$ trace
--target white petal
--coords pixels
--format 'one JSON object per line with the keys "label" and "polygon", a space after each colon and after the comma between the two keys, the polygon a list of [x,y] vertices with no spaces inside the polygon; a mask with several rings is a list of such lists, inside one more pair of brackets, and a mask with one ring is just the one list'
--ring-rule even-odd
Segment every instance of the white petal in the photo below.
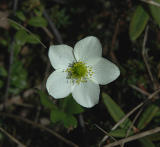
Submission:
{"label": "white petal", "polygon": [[69,80],[67,78],[67,73],[65,72],[56,70],[56,71],[53,72],[48,78],[46,83],[46,87],[48,91],[49,94],[55,98],[63,98],[67,96],[71,93],[72,86],[73,86]]}
{"label": "white petal", "polygon": [[79,60],[81,61],[85,61],[87,64],[87,61],[96,58],[94,57],[98,57],[102,56],[102,47],[100,42],[96,37],[90,36],[88,37],[87,37],[79,41],[75,44],[74,51],[75,57],[79,62]]}
{"label": "white petal", "polygon": [[55,69],[65,69],[67,68],[69,64],[73,63],[75,60],[73,53],[73,49],[69,46],[65,45],[52,45],[51,47],[50,45],[48,56],[49,54],[49,58],[52,65]]}
{"label": "white petal", "polygon": [[120,71],[118,67],[114,64],[108,60],[102,57],[100,58],[95,59],[94,65],[92,65],[94,74],[93,75],[93,79],[95,82],[96,80],[98,84],[104,85],[109,83],[113,81],[118,78],[119,74],[120,76]]}
{"label": "white petal", "polygon": [[88,80],[87,82],[81,83],[77,85],[76,84],[72,92],[72,95],[76,102],[85,107],[89,107],[88,108],[92,107],[97,104],[99,100],[99,96],[100,90],[99,85],[92,82],[93,81]]}

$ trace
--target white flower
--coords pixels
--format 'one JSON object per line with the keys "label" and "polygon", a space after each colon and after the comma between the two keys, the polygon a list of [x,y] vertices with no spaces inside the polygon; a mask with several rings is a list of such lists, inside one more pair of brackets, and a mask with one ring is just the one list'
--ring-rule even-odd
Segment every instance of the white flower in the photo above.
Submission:
{"label": "white flower", "polygon": [[55,71],[51,74],[47,80],[46,86],[49,94],[55,98],[57,99],[66,97],[67,96],[71,93],[76,102],[85,107],[92,107],[99,102],[99,95],[100,91],[99,84],[104,85],[109,83],[113,81],[119,76],[120,72],[117,66],[106,59],[102,57],[102,48],[100,42],[96,37],[90,36],[89,36],[77,42],[73,49],[72,47],[62,44],[64,45],[54,45],[50,46],[49,51],[49,57],[51,64],[55,69]]}

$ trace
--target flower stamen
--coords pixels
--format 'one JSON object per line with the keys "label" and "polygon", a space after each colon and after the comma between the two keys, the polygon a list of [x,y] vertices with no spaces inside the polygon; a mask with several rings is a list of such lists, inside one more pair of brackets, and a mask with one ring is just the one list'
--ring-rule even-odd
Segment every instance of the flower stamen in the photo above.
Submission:
{"label": "flower stamen", "polygon": [[73,83],[77,82],[75,83],[79,84],[81,82],[87,82],[87,79],[91,77],[93,75],[92,68],[91,66],[86,66],[86,63],[84,63],[81,61],[73,63],[70,67],[67,68],[66,72],[68,72],[68,78],[72,80]]}

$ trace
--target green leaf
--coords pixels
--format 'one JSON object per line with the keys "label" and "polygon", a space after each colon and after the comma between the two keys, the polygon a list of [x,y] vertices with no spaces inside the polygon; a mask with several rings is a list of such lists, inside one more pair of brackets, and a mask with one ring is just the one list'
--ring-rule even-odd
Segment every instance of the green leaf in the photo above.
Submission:
{"label": "green leaf", "polygon": [[139,5],[136,9],[131,19],[129,30],[130,39],[133,41],[135,40],[140,36],[144,29],[149,19],[149,15],[147,13],[143,8],[143,7]]}
{"label": "green leaf", "polygon": [[63,122],[65,127],[67,128],[71,127],[76,128],[77,126],[77,119],[72,115],[66,115],[66,117],[64,121]]}
{"label": "green leaf", "polygon": [[4,46],[8,46],[8,41],[2,38],[0,40],[0,44]]}
{"label": "green leaf", "polygon": [[[160,14],[159,16],[160,12],[160,8],[154,5],[150,4],[149,6],[151,14],[157,24],[160,26]],[[160,4],[160,0],[153,0],[156,2]]]}
{"label": "green leaf", "polygon": [[[126,136],[127,130],[123,129],[118,129],[114,130],[110,132],[109,131],[109,135],[114,136],[112,137],[117,137],[122,138]],[[129,135],[131,135],[133,133],[131,132]]]}
{"label": "green leaf", "polygon": [[152,104],[150,105],[149,105],[145,111],[143,113],[139,120],[137,127],[140,129],[142,129],[146,127],[152,120],[155,116],[158,111],[159,111],[159,107],[156,105]]}
{"label": "green leaf", "polygon": [[15,36],[16,44],[20,45],[24,45],[26,43],[28,35],[27,32],[21,29],[18,31],[17,32]]}
{"label": "green leaf", "polygon": [[61,108],[64,109],[62,110],[68,114],[78,114],[83,112],[85,110],[77,103],[76,103],[72,96],[73,95],[69,95],[69,96],[62,100],[60,104],[61,104]]}
{"label": "green leaf", "polygon": [[39,16],[34,16],[36,17],[32,17],[28,22],[29,25],[36,27],[46,27],[47,26],[47,22],[43,17]]}
{"label": "green leaf", "polygon": [[[102,96],[104,103],[113,119],[114,119],[115,122],[117,122],[122,119],[125,115],[125,114],[122,110],[118,105],[119,104],[116,104],[110,96],[104,93],[102,93]],[[119,126],[123,128],[128,128],[131,124],[131,122],[128,118]]]}
{"label": "green leaf", "polygon": [[143,138],[137,140],[141,142],[139,143],[141,143],[143,147],[157,147],[151,142],[153,141],[151,141],[146,137],[144,138]]}
{"label": "green leaf", "polygon": [[10,25],[15,29],[18,30],[22,29],[21,28],[20,24],[18,24],[11,20],[9,20]]}
{"label": "green leaf", "polygon": [[66,116],[66,114],[64,112],[57,109],[58,110],[52,110],[50,114],[50,118],[53,123],[57,123],[56,122],[65,120]]}
{"label": "green leaf", "polygon": [[46,93],[40,90],[37,90],[37,91],[40,96],[40,100],[42,105],[47,108],[51,110],[56,110],[57,108],[55,104],[51,101]]}
{"label": "green leaf", "polygon": [[76,118],[72,115],[66,114],[66,113],[62,111],[57,109],[58,110],[52,110],[50,116],[52,122],[54,123],[59,122],[63,123],[64,127],[68,128],[71,127],[76,128],[77,126],[77,122]]}
{"label": "green leaf", "polygon": [[38,44],[40,39],[39,36],[30,34],[29,36],[28,34],[27,41],[28,43],[33,44]]}
{"label": "green leaf", "polygon": [[12,65],[11,66],[11,78],[12,76],[11,81],[11,86],[9,90],[10,93],[16,94],[27,87],[27,72],[24,67],[22,62],[16,58],[14,58],[14,61]]}
{"label": "green leaf", "polygon": [[17,10],[16,15],[20,20],[25,21],[26,19],[26,18],[22,11],[18,11]]}

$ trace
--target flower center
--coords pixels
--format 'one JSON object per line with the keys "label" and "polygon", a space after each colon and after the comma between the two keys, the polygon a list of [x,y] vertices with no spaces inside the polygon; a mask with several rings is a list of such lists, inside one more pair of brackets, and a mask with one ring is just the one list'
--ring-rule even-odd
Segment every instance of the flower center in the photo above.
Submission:
{"label": "flower center", "polygon": [[81,82],[87,82],[87,79],[93,75],[92,68],[93,67],[87,66],[86,65],[86,64],[80,61],[78,62],[73,63],[70,67],[68,67],[66,71],[68,72],[68,78],[72,80],[73,84],[75,82],[79,84]]}
{"label": "flower center", "polygon": [[71,69],[73,79],[74,78],[80,78],[85,76],[87,72],[87,68],[84,63],[80,62],[76,62],[78,63],[74,63],[72,68]]}

